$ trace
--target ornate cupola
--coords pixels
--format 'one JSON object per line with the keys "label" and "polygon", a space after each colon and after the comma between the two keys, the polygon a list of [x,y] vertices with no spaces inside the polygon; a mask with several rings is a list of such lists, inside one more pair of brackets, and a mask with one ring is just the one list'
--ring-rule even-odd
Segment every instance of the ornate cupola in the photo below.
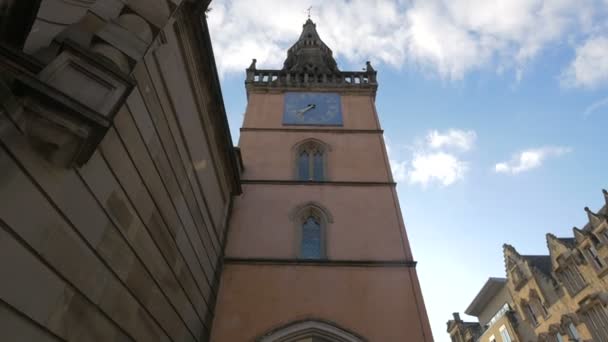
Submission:
{"label": "ornate cupola", "polygon": [[307,88],[332,89],[341,88],[357,92],[372,92],[374,95],[377,88],[376,73],[369,60],[361,71],[340,71],[334,58],[332,51],[321,39],[316,29],[316,25],[310,18],[304,23],[302,32],[298,40],[288,49],[287,56],[282,69],[278,70],[266,69],[257,69],[255,58],[247,69],[246,86],[248,93],[253,90],[266,91],[270,88]]}
{"label": "ornate cupola", "polygon": [[332,74],[340,72],[334,59],[331,50],[320,38],[316,30],[316,24],[309,18],[303,26],[303,30],[298,40],[288,51],[286,61],[285,59],[283,70],[290,72],[295,72],[319,74]]}

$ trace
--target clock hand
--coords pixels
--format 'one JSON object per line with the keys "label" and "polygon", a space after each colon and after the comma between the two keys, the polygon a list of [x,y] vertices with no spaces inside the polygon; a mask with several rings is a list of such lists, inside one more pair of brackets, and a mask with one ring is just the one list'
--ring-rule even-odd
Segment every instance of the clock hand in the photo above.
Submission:
{"label": "clock hand", "polygon": [[309,105],[302,109],[296,112],[296,116],[301,117],[302,117],[304,113],[310,110],[315,108],[317,106],[314,104],[309,104]]}

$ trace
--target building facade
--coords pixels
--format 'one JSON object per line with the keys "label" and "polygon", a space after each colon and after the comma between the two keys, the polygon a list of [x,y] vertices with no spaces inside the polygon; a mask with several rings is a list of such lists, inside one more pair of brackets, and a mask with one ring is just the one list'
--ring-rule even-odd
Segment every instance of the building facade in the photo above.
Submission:
{"label": "building facade", "polygon": [[[581,229],[573,227],[573,238],[560,238],[548,233],[546,237],[549,255],[522,255],[512,246],[505,244],[503,250],[507,277],[504,285],[508,291],[509,307],[513,329],[517,341],[561,342],[566,341],[608,341],[608,193],[603,189],[606,204],[596,213],[585,207],[589,222]],[[485,332],[478,340],[484,342],[492,340]],[[480,318],[480,328],[484,331],[484,321]],[[452,328],[448,332],[454,335],[456,330]]]}
{"label": "building facade", "polygon": [[496,342],[500,341],[505,342],[520,342],[534,340],[534,332],[527,325],[523,324],[521,316],[514,309],[515,305],[507,284],[507,278],[489,278],[482,288],[465,311],[466,314],[477,318],[477,322],[465,322],[461,320],[458,313],[454,313],[454,319],[448,322],[448,332],[453,342],[474,342],[481,341]]}
{"label": "building facade", "polygon": [[247,72],[248,107],[240,142],[242,151],[232,145],[205,16],[211,1],[161,0],[0,0],[0,295],[0,341],[300,341],[433,341],[399,206],[375,106],[376,72],[368,62],[364,72],[340,72],[330,50],[320,39],[311,20],[307,21],[299,41],[289,50],[284,70],[258,70],[254,62]]}
{"label": "building facade", "polygon": [[239,144],[243,156],[242,195],[236,198],[230,223],[225,260],[212,335],[212,341],[432,341],[431,334],[412,257],[399,207],[381,130],[375,107],[376,73],[368,61],[365,71],[347,72],[339,70],[329,48],[321,40],[311,19],[304,24],[300,38],[288,51],[283,70],[257,70],[255,59],[247,71],[246,83],[248,102]]}
{"label": "building facade", "polygon": [[0,1],[0,11],[0,205],[0,341],[208,341],[217,294],[225,233],[233,196],[240,193],[238,160],[231,142],[204,14],[210,1],[150,0],[27,0]]}

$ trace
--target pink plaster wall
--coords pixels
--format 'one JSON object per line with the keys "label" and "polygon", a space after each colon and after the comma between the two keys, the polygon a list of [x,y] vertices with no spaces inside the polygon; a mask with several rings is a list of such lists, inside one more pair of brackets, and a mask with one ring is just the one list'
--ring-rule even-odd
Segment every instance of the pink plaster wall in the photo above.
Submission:
{"label": "pink plaster wall", "polygon": [[302,141],[309,138],[314,138],[323,142],[328,145],[330,149],[327,154],[326,180],[335,181],[353,181],[386,182],[393,181],[390,171],[382,151],[383,139],[380,133],[339,133],[325,132],[321,133],[272,131],[246,131],[241,133],[240,144],[245,168],[242,179],[295,180],[296,160],[296,146]]}
{"label": "pink plaster wall", "polygon": [[[382,135],[378,132],[361,133],[355,130],[380,130],[373,98],[368,95],[342,95],[344,127],[282,126],[283,94],[250,94],[244,127],[259,129],[242,131],[240,143],[245,169],[243,180],[272,180],[274,183],[244,183],[242,194],[235,199],[230,221],[225,256],[231,258],[297,259],[299,252],[299,228],[292,214],[303,204],[313,202],[320,204],[330,213],[331,219],[326,228],[326,259],[330,262],[335,260],[366,261],[412,261],[411,255],[395,189],[392,185],[352,184],[298,184],[279,182],[295,178],[295,145],[306,138],[315,138],[329,145],[326,176],[328,181],[373,182],[391,182],[390,168]],[[215,342],[251,341],[270,330],[297,320],[310,319],[328,320],[364,336],[368,341],[433,341],[415,270],[411,267],[329,266],[255,264],[250,260],[243,264],[227,263],[222,274],[211,340]]]}
{"label": "pink plaster wall", "polygon": [[[248,99],[247,114],[245,118],[243,127],[268,128],[283,128],[282,122],[283,108],[284,104],[283,99],[283,94],[270,94],[250,93]],[[349,129],[380,129],[379,124],[375,114],[375,108],[373,100],[369,95],[341,95],[343,118],[344,125],[340,128]]]}
{"label": "pink plaster wall", "polygon": [[269,258],[296,258],[298,254],[298,228],[290,216],[299,205],[311,201],[318,202],[328,210],[333,217],[333,223],[328,223],[326,235],[326,249],[328,259],[353,260],[411,260],[409,245],[405,239],[393,198],[394,188],[389,186],[339,186],[317,185],[268,185],[252,184],[243,186],[243,194],[236,198],[230,223],[226,255],[230,257]]}
{"label": "pink plaster wall", "polygon": [[413,342],[432,341],[424,310],[419,307],[421,302],[416,285],[417,279],[411,268],[345,267],[294,266],[290,267],[270,265],[227,265],[224,270],[211,340],[215,342],[241,342],[252,341],[271,330],[296,320],[313,319],[329,320],[364,337],[371,342],[381,342],[404,341]]}

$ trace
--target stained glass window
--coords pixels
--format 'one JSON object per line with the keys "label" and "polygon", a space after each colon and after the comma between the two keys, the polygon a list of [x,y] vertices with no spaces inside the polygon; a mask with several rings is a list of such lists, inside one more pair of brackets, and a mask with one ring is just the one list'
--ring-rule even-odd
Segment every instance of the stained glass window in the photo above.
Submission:
{"label": "stained glass window", "polygon": [[302,227],[301,252],[301,257],[307,259],[319,259],[322,257],[321,248],[321,225],[318,219],[310,215],[303,224]]}

